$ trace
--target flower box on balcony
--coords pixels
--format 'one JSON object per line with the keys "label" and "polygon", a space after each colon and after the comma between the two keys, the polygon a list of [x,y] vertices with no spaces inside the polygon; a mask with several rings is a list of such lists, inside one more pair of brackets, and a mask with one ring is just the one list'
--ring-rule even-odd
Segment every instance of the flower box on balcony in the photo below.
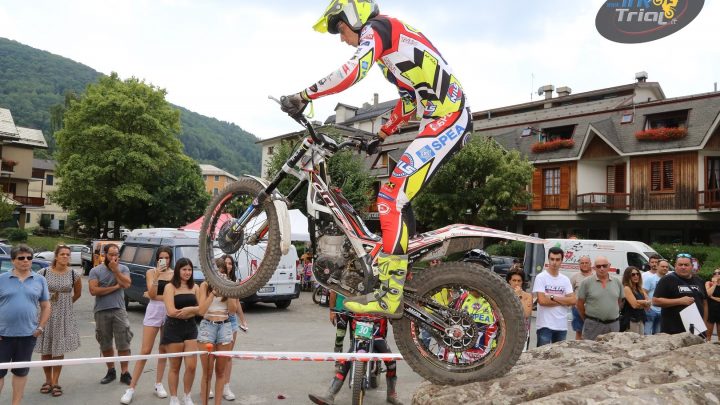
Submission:
{"label": "flower box on balcony", "polygon": [[538,142],[532,145],[531,149],[533,153],[540,153],[552,151],[557,150],[563,148],[572,148],[575,144],[574,139],[558,139],[553,141],[543,142]]}
{"label": "flower box on balcony", "polygon": [[635,135],[636,139],[643,141],[668,141],[681,139],[687,136],[688,132],[686,128],[678,127],[668,128],[662,127],[660,128],[654,128],[636,132]]}

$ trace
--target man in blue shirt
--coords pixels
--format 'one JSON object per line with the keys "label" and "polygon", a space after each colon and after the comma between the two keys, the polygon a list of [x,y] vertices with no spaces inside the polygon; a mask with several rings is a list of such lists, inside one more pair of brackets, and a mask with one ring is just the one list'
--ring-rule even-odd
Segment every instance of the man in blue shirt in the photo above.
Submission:
{"label": "man in blue shirt", "polygon": [[[652,254],[649,259],[649,270],[642,275],[643,287],[646,291],[650,300],[654,297],[655,290],[660,278],[660,277],[657,273],[659,261],[662,259],[658,254]],[[646,312],[646,319],[644,325],[644,335],[650,335],[660,333],[661,309],[653,305]]]}
{"label": "man in blue shirt", "polygon": [[[11,249],[11,257],[14,269],[0,276],[0,362],[19,362],[30,361],[37,337],[42,334],[50,316],[50,308],[48,286],[45,278],[32,272],[31,268],[33,252],[31,248],[25,245],[19,245]],[[29,368],[15,368],[10,370],[13,375],[12,388],[13,386],[12,405],[19,405],[22,401]],[[3,368],[0,372],[0,394],[4,385],[4,379],[8,370]],[[39,306],[40,310],[39,317],[37,307]]]}

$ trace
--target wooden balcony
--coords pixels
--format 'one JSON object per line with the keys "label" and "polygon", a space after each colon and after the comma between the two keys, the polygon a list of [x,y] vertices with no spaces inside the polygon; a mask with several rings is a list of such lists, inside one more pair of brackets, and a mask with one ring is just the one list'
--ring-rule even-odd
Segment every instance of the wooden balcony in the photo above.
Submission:
{"label": "wooden balcony", "polygon": [[710,189],[712,190],[698,191],[697,204],[697,209],[701,210],[720,211],[720,189]]}
{"label": "wooden balcony", "polygon": [[16,201],[26,206],[41,207],[45,205],[45,198],[35,197],[20,196],[14,195],[16,196],[11,197]]}
{"label": "wooden balcony", "polygon": [[543,209],[560,209],[560,196],[561,195],[558,194],[554,195],[543,195],[542,198],[542,205]]}
{"label": "wooden balcony", "polygon": [[615,212],[620,211],[629,212],[630,208],[630,194],[626,193],[586,193],[577,195],[577,201],[576,210],[579,212]]}

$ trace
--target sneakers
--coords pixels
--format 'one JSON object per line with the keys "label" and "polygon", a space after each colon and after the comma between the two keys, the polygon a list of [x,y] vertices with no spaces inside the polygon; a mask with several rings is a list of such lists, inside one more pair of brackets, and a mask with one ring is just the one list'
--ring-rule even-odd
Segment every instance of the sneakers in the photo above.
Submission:
{"label": "sneakers", "polygon": [[208,394],[208,398],[211,399],[215,398],[214,397],[214,391],[211,389],[210,389]]}
{"label": "sneakers", "polygon": [[174,396],[172,397],[170,397],[170,405],[181,405],[179,400],[178,397]]}
{"label": "sneakers", "polygon": [[125,392],[123,396],[121,397],[120,402],[125,405],[131,404],[135,390],[132,388],[128,388]]}
{"label": "sneakers", "polygon": [[235,395],[230,389],[229,383],[224,385],[223,394],[223,398],[226,400],[231,401],[235,400],[236,396]]}
{"label": "sneakers", "polygon": [[156,383],[154,389],[155,395],[159,398],[167,398],[168,395],[162,383]]}
{"label": "sneakers", "polygon": [[101,379],[100,383],[103,384],[107,384],[113,381],[117,378],[116,376],[116,372],[115,368],[109,368],[107,372],[106,376]]}
{"label": "sneakers", "polygon": [[126,371],[127,372],[123,372],[120,377],[120,382],[126,384],[126,385],[130,385],[132,380],[132,377],[130,373]]}
{"label": "sneakers", "polygon": [[182,405],[194,405],[193,401],[192,400],[190,395],[189,394],[185,394]]}

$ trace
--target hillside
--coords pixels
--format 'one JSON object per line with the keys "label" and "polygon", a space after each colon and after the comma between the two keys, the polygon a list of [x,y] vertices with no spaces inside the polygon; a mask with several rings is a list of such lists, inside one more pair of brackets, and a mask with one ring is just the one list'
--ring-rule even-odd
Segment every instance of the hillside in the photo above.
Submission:
{"label": "hillside", "polygon": [[[66,58],[33,48],[5,38],[0,38],[0,107],[11,110],[16,125],[43,130],[52,154],[55,142],[52,138],[50,110],[54,106],[63,104],[66,92],[82,93],[87,85],[94,82],[102,74],[89,67]],[[236,175],[247,173],[260,174],[261,148],[255,144],[258,138],[234,124],[197,114],[182,107],[176,106],[181,112],[181,120],[182,130],[179,136],[188,155],[199,162],[214,165]]]}

